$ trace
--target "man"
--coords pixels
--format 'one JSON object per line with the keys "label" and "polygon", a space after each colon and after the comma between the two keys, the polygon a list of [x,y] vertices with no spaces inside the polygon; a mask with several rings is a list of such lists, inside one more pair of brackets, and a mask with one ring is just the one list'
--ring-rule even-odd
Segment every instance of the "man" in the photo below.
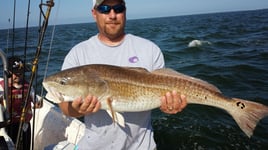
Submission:
{"label": "man", "polygon": [[[65,58],[62,68],[62,70],[82,65],[91,64],[107,64],[120,66],[137,67],[142,67],[150,71],[164,67],[164,58],[159,47],[150,41],[130,34],[126,34],[124,30],[126,21],[126,8],[124,0],[93,0],[93,5],[92,14],[96,22],[99,32],[98,34],[85,41],[78,44],[72,48]],[[84,100],[78,98],[72,102],[62,102],[59,105],[64,114],[69,116],[78,117],[84,116],[84,120],[86,127],[85,134],[76,147],[80,150],[85,149],[104,150],[108,149],[125,150],[151,150],[156,148],[151,125],[151,111],[137,112],[126,112],[122,114],[125,118],[126,124],[125,128],[121,127],[117,124],[113,124],[112,120],[106,112],[100,109],[100,102],[98,102],[98,98],[93,95],[88,95]],[[160,108],[164,113],[174,114],[181,111],[187,105],[185,96],[179,95],[174,91],[171,91],[164,95],[161,100],[162,104]]]}
{"label": "man", "polygon": [[[25,101],[28,89],[29,89],[29,85],[27,81],[23,80],[24,71],[28,71],[28,70],[24,65],[23,61],[19,58],[15,56],[8,58],[8,70],[10,73],[10,77],[8,78],[9,96],[8,94],[9,99],[9,103],[11,116],[11,122],[7,127],[7,132],[9,136],[10,136],[14,143],[16,143],[22,114],[22,108],[23,108],[26,101]],[[33,104],[34,96],[34,92],[35,91],[31,90],[31,94],[27,102],[27,103],[24,122],[22,128],[22,133],[20,145],[18,145],[17,149],[30,150],[31,138],[31,134],[30,121],[32,117],[32,113],[31,104]],[[3,102],[4,84],[4,80],[0,78],[0,93],[1,97],[0,102]],[[41,102],[36,102],[35,104],[35,108],[41,108]]]}

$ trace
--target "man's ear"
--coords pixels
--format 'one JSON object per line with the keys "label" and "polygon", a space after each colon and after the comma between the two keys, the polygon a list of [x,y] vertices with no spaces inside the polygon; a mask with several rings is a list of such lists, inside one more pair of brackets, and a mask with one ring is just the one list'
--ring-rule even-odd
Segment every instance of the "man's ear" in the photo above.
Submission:
{"label": "man's ear", "polygon": [[96,22],[96,10],[93,8],[91,11],[93,17]]}

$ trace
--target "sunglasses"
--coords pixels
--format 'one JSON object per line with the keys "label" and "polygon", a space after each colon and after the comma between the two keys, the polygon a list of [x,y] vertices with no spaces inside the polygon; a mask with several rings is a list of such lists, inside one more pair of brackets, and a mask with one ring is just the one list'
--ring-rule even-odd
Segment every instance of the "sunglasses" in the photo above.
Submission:
{"label": "sunglasses", "polygon": [[99,5],[96,9],[97,11],[103,14],[106,14],[111,13],[109,12],[113,9],[115,13],[121,13],[125,11],[126,9],[125,5],[123,4],[119,4],[117,5],[112,6],[106,5]]}

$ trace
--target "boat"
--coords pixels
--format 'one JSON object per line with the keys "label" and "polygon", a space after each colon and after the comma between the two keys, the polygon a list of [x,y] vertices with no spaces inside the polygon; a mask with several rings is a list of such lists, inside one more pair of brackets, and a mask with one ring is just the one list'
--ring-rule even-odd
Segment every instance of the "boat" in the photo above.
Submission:
{"label": "boat", "polygon": [[[83,135],[85,128],[85,126],[83,122],[75,118],[63,115],[58,106],[48,100],[41,97],[37,95],[38,100],[43,102],[42,108],[38,109],[34,109],[35,117],[31,119],[31,128],[34,135],[32,139],[32,147],[34,150],[47,149],[60,149],[73,150],[78,141],[80,140]],[[9,110],[8,110],[2,105],[0,105],[0,149],[3,150],[5,149],[10,150],[15,150],[16,148],[15,144],[12,140],[8,135],[5,129],[5,127],[8,123],[5,118],[6,114]],[[4,53],[0,48],[0,55],[2,59],[6,62]],[[8,69],[4,69],[4,73],[5,71]],[[2,63],[5,64],[7,63]],[[6,68],[8,67],[3,67]]]}
{"label": "boat", "polygon": [[[38,109],[33,109],[34,116],[30,122],[33,135],[31,139],[31,150],[38,150],[45,149],[47,150],[52,149],[56,149],[73,150],[78,141],[80,140],[83,135],[85,128],[84,122],[72,117],[68,117],[62,114],[62,113],[57,105],[44,98],[37,94],[37,98],[43,103],[42,108]],[[7,96],[8,92],[6,89],[9,87],[5,87],[4,98],[4,105],[0,105],[0,150],[17,150],[16,145],[8,135],[5,128],[9,122],[9,115],[10,110],[8,110]],[[39,39],[36,52],[36,55],[32,65],[31,80],[35,77],[36,69],[35,68],[38,63],[38,59],[41,51],[42,44],[48,23],[50,12],[54,4],[53,0],[50,0],[45,3],[40,2],[40,10],[44,18],[43,23],[40,29]],[[6,85],[7,85],[8,75],[6,55],[4,51],[0,47],[0,56],[2,60],[3,64],[3,77]],[[46,13],[43,12],[42,7],[44,6],[48,7]]]}

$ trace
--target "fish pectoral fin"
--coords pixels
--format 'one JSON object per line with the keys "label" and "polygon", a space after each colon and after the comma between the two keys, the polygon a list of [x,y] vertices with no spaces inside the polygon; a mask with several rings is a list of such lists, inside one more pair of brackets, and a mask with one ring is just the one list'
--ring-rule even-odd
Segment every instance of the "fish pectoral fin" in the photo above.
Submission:
{"label": "fish pectoral fin", "polygon": [[112,99],[110,98],[107,99],[107,105],[108,103],[109,110],[106,110],[110,117],[112,118],[113,122],[115,122],[119,124],[120,126],[125,127],[125,121],[123,116],[121,116],[123,115],[119,113],[114,111],[112,105]]}
{"label": "fish pectoral fin", "polygon": [[110,110],[106,110],[110,117],[112,118],[114,123],[118,123],[120,126],[125,127],[125,121],[123,115],[118,112],[111,112]]}

